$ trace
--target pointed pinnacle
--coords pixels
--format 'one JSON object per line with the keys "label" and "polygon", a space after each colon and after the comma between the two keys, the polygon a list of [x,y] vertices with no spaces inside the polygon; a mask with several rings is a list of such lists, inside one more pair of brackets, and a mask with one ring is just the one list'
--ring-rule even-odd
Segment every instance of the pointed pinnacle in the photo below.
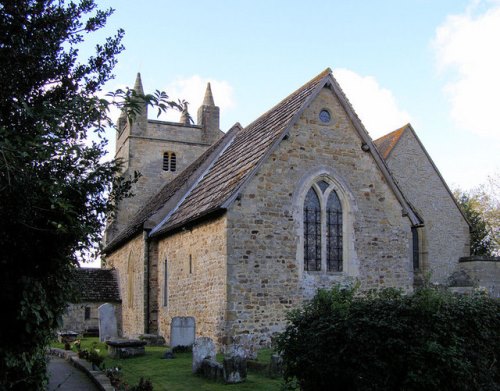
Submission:
{"label": "pointed pinnacle", "polygon": [[204,98],[202,105],[205,106],[215,106],[215,105],[212,93],[211,88],[210,82],[208,82]]}
{"label": "pointed pinnacle", "polygon": [[137,76],[135,81],[134,88],[135,92],[139,94],[144,94],[144,92],[141,77],[140,73],[137,73]]}

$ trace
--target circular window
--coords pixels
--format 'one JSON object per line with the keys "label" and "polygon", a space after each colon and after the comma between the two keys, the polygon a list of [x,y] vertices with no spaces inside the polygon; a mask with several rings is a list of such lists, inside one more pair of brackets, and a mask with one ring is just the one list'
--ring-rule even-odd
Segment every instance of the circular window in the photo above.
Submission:
{"label": "circular window", "polygon": [[324,123],[329,123],[331,119],[331,116],[329,111],[325,109],[322,109],[319,114],[320,121]]}

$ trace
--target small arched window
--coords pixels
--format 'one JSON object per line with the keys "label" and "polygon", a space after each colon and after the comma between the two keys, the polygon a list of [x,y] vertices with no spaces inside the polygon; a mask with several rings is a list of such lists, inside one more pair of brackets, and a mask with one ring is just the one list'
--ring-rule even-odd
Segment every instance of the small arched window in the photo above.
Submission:
{"label": "small arched window", "polygon": [[339,272],[343,271],[343,219],[341,202],[333,185],[323,180],[319,180],[312,185],[305,196],[303,211],[303,232],[304,254],[304,271],[316,271],[325,270],[329,272]]}
{"label": "small arched window", "polygon": [[176,154],[173,152],[164,152],[163,154],[162,167],[164,171],[168,171],[175,172],[176,170],[177,163]]}

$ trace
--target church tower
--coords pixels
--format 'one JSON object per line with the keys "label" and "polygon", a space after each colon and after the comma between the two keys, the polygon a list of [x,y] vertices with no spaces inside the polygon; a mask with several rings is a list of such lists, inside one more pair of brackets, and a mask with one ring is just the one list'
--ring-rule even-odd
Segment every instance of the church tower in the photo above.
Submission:
{"label": "church tower", "polygon": [[[186,104],[180,115],[180,122],[172,122],[148,119],[148,109],[146,104],[142,104],[141,110],[131,122],[123,112],[118,119],[116,141],[115,158],[122,160],[122,170],[121,175],[126,178],[134,175],[136,171],[142,175],[132,189],[134,196],[120,201],[116,214],[112,222],[108,223],[105,241],[108,243],[127,226],[131,219],[162,186],[169,182],[178,175],[224,134],[219,128],[220,118],[220,109],[215,105],[210,84],[208,82],[203,103],[198,110],[197,125],[193,124]],[[133,89],[140,94],[145,94],[140,74],[138,72]]]}

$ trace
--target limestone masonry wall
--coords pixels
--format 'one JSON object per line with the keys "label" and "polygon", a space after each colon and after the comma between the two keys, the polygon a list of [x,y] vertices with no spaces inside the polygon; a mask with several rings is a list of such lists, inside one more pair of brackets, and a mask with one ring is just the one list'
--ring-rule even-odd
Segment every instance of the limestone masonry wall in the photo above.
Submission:
{"label": "limestone masonry wall", "polygon": [[[176,316],[194,316],[196,323],[196,336],[210,337],[220,345],[225,332],[226,302],[226,277],[227,243],[226,239],[227,225],[225,216],[199,224],[190,230],[181,231],[158,241],[158,278],[159,332],[168,342],[170,337],[170,323],[172,318]],[[167,282],[165,285],[165,275],[167,275]],[[168,270],[165,274],[165,264]]]}
{"label": "limestone masonry wall", "polygon": [[421,268],[424,272],[431,272],[431,280],[439,282],[445,282],[447,278],[454,270],[460,257],[469,256],[469,227],[448,191],[419,143],[411,131],[407,129],[403,134],[388,158],[388,165],[402,190],[423,219],[425,225],[420,239],[422,243]]}
{"label": "limestone masonry wall", "polygon": [[108,256],[106,260],[108,266],[116,268],[118,272],[118,281],[121,300],[122,298],[122,321],[123,335],[126,337],[135,337],[144,333],[144,326],[145,322],[144,315],[144,310],[145,306],[144,301],[144,285],[144,240],[141,233]]}
{"label": "limestone masonry wall", "polygon": [[[228,334],[255,333],[262,335],[261,344],[268,344],[272,333],[283,330],[286,311],[309,299],[319,287],[330,287],[336,283],[347,283],[359,280],[362,289],[393,287],[412,290],[413,272],[410,260],[410,222],[402,213],[401,206],[385,181],[372,156],[361,149],[362,142],[347,115],[331,91],[324,89],[305,111],[290,133],[246,186],[240,197],[227,211],[228,227]],[[302,224],[303,199],[313,180],[321,177],[333,180],[344,207],[344,271],[340,273],[322,271],[316,272],[304,272],[303,259]],[[327,125],[318,120],[319,112],[326,107],[330,112],[332,119]]]}

